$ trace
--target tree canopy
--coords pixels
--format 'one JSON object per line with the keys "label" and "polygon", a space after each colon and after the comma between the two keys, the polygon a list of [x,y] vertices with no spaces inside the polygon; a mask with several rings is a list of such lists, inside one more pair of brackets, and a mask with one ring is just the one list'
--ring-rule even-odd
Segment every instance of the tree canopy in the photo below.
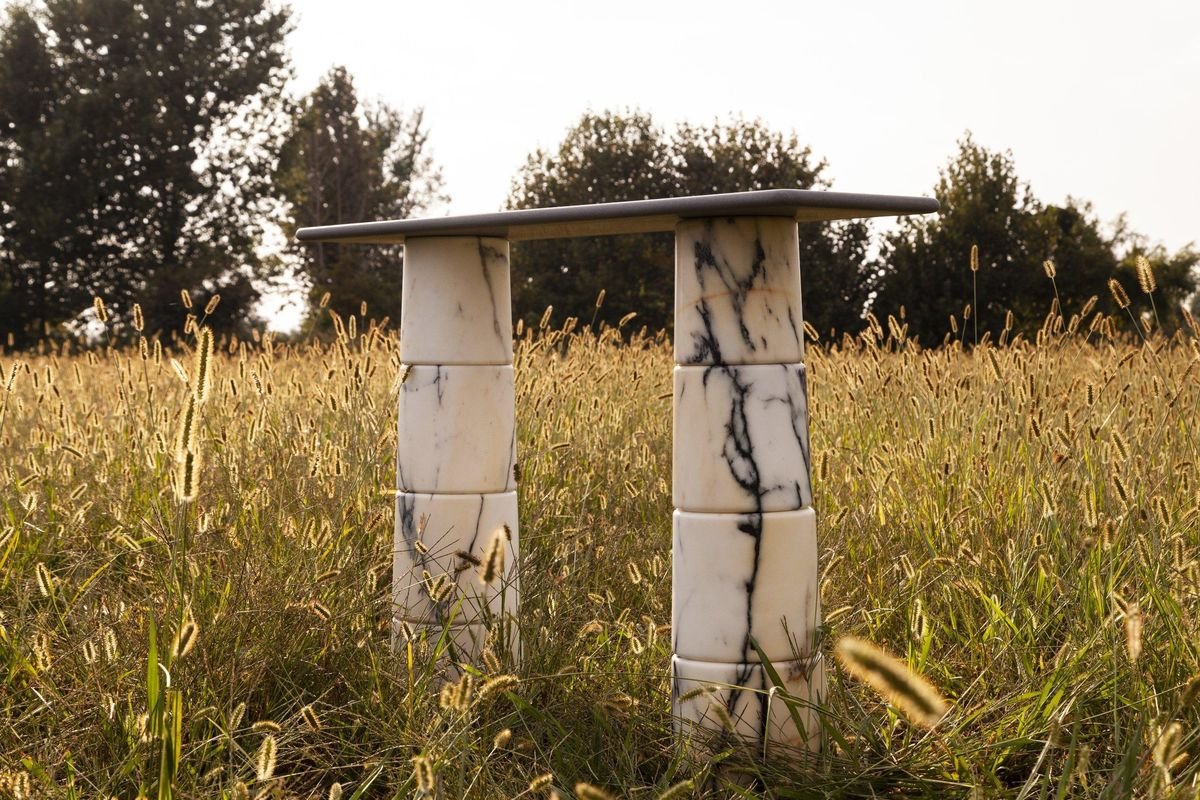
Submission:
{"label": "tree canopy", "polygon": [[28,341],[75,318],[95,294],[105,297],[119,318],[139,299],[150,331],[178,317],[180,289],[223,294],[222,314],[212,322],[235,324],[248,318],[259,293],[251,281],[265,269],[255,251],[270,220],[271,159],[288,60],[284,44],[289,27],[287,9],[256,0],[193,3],[176,0],[46,0],[34,6],[11,6],[0,36],[0,315],[19,340]]}
{"label": "tree canopy", "polygon": [[[406,115],[382,103],[363,104],[345,67],[333,68],[296,110],[289,135],[282,150],[276,179],[281,195],[291,208],[285,228],[290,237],[300,227],[410,217],[443,199],[442,177],[429,156],[422,109]],[[320,243],[296,247],[302,277],[310,285],[310,314],[320,306],[320,299],[329,292],[331,308],[344,316],[355,313],[365,301],[374,315],[399,321],[401,248]]]}
{"label": "tree canopy", "polygon": [[[965,331],[998,334],[1011,310],[1017,331],[1028,334],[1039,327],[1056,296],[1065,316],[1079,312],[1093,295],[1099,298],[1096,308],[1111,313],[1117,310],[1106,283],[1115,276],[1127,287],[1135,286],[1134,266],[1138,255],[1148,258],[1157,279],[1157,310],[1161,323],[1171,328],[1179,323],[1183,299],[1196,288],[1193,270],[1200,258],[1190,247],[1171,255],[1128,230],[1122,219],[1107,233],[1088,204],[1071,198],[1061,206],[1043,204],[1017,175],[1012,153],[991,151],[978,144],[969,133],[959,143],[957,153],[941,172],[933,193],[942,206],[939,215],[904,217],[896,231],[884,237],[872,307],[876,314],[904,314],[910,333],[927,344],[938,344],[950,329],[950,315],[960,319]],[[1151,310],[1149,296],[1134,297],[1135,313]],[[978,259],[972,269],[971,248],[977,247]],[[1053,265],[1053,283],[1048,275],[1047,260]]]}
{"label": "tree canopy", "polygon": [[[667,133],[646,112],[586,112],[554,151],[539,150],[530,155],[514,182],[509,208],[531,208],[779,188],[825,188],[824,162],[815,160],[794,134],[774,132],[757,120],[734,119],[707,127],[684,124]],[[513,251],[514,301],[517,315],[532,321],[550,304],[561,314],[613,323],[631,309],[651,328],[670,326],[673,313],[674,245],[671,233],[520,243]],[[870,238],[865,222],[801,225],[800,244],[806,319],[819,329],[857,327],[868,297],[871,275],[866,256]],[[607,292],[603,307],[595,307],[600,290]]]}

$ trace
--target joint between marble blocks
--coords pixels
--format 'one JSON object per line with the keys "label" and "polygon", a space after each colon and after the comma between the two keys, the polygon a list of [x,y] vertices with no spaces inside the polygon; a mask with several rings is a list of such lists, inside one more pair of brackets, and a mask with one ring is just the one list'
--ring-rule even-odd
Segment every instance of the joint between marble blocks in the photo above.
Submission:
{"label": "joint between marble blocks", "polygon": [[513,358],[509,242],[501,238],[470,236],[443,237],[414,237],[407,240],[402,280],[402,302],[400,326],[400,354],[402,362],[432,365],[511,365]]}
{"label": "joint between marble blocks", "polygon": [[398,489],[403,492],[449,494],[499,493],[516,490],[516,443],[514,376],[512,365],[479,366],[403,364],[398,404],[397,475]]}
{"label": "joint between marble blocks", "polygon": [[784,364],[676,366],[674,370],[673,461],[673,503],[679,510],[712,513],[753,513],[796,510],[811,506],[812,500],[806,368],[801,362]]}

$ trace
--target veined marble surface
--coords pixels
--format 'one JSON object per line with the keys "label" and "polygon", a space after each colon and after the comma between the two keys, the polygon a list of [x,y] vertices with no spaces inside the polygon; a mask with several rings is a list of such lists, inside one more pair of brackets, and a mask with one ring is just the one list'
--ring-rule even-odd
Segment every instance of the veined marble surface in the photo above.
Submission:
{"label": "veined marble surface", "polygon": [[802,363],[735,366],[677,366],[674,372],[673,505],[684,511],[727,513],[765,512],[795,510],[812,504],[806,377]]}
{"label": "veined marble surface", "polygon": [[513,356],[508,242],[504,239],[459,236],[413,238],[406,241],[402,283],[403,297],[400,325],[400,357],[403,362],[418,364],[511,364]]}
{"label": "veined marble surface", "polygon": [[403,492],[452,494],[500,493],[514,490],[515,438],[513,367],[509,366],[402,365],[398,418],[398,489]]}
{"label": "veined marble surface", "polygon": [[[501,616],[505,611],[517,613],[519,595],[518,560],[519,552],[517,495],[515,491],[498,494],[460,495],[401,493],[397,495],[393,586],[395,613],[401,618],[411,621],[466,624]],[[492,584],[484,584],[481,578],[493,535],[503,535],[503,567]]]}
{"label": "veined marble surface", "polygon": [[[753,746],[765,746],[769,755],[772,750],[815,750],[820,747],[821,727],[817,713],[810,707],[798,703],[795,717],[782,699],[772,694],[773,683],[761,664],[729,664],[695,661],[674,657],[672,661],[672,710],[677,730],[704,750],[706,743],[722,746],[733,737]],[[782,680],[781,689],[807,703],[820,705],[827,689],[823,657],[816,658],[771,664]]]}
{"label": "veined marble surface", "polygon": [[672,631],[674,651],[678,656],[695,661],[730,662],[759,662],[758,652],[751,646],[751,636],[772,663],[811,657],[819,618],[817,550],[815,514],[811,507],[796,511],[752,514],[710,514],[675,511],[673,525],[672,576]]}
{"label": "veined marble surface", "polygon": [[803,360],[803,335],[801,309],[801,288],[797,225],[793,220],[781,218],[694,219],[679,224],[676,230],[675,361],[680,364],[798,363]]}

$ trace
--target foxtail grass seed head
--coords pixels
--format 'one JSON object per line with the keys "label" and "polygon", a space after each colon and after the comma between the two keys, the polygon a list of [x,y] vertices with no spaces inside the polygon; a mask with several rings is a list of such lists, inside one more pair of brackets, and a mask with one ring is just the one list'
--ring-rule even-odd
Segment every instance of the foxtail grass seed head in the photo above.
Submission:
{"label": "foxtail grass seed head", "polygon": [[185,289],[180,289],[180,298],[184,308],[190,311],[193,307],[192,299],[189,292]]}
{"label": "foxtail grass seed head", "polygon": [[1124,616],[1124,626],[1127,656],[1132,663],[1137,662],[1142,652],[1144,618],[1138,602],[1131,602],[1126,605]]}
{"label": "foxtail grass seed head", "polygon": [[271,720],[258,720],[251,725],[251,731],[255,733],[278,733],[282,731],[282,726]]}
{"label": "foxtail grass seed head", "polygon": [[1150,261],[1143,255],[1136,256],[1136,273],[1140,288],[1146,294],[1152,294],[1156,289],[1156,282]]}
{"label": "foxtail grass seed head", "polygon": [[188,449],[178,463],[176,475],[176,487],[177,499],[182,502],[191,502],[196,499],[198,492],[200,465],[199,453]]}
{"label": "foxtail grass seed head", "polygon": [[35,577],[38,590],[41,595],[45,598],[53,598],[55,586],[53,577],[49,570],[44,563],[38,562],[35,567]]}
{"label": "foxtail grass seed head", "polygon": [[692,779],[686,779],[673,785],[657,796],[657,800],[679,800],[685,797],[691,797],[695,790],[695,781]]}
{"label": "foxtail grass seed head", "polygon": [[141,333],[144,329],[144,320],[142,308],[139,303],[134,303],[132,307],[132,320],[131,324],[135,332]]}
{"label": "foxtail grass seed head", "polygon": [[988,361],[994,376],[998,380],[1003,380],[1003,372],[1001,368],[997,357],[994,350],[988,347],[987,352]]}
{"label": "foxtail grass seed head", "polygon": [[480,572],[480,577],[483,584],[490,585],[496,582],[500,577],[504,570],[506,534],[504,527],[495,530],[489,542],[483,560],[483,565]]}
{"label": "foxtail grass seed head", "polygon": [[948,710],[947,703],[929,682],[914,673],[904,664],[869,641],[850,636],[840,638],[834,648],[834,653],[847,671],[856,678],[863,681],[899,709],[912,723],[923,727],[932,728],[944,717]]}
{"label": "foxtail grass seed head", "polygon": [[1115,278],[1109,278],[1108,285],[1111,293],[1119,308],[1123,310],[1129,307],[1130,300],[1123,287]]}
{"label": "foxtail grass seed head", "polygon": [[1098,505],[1096,492],[1094,486],[1088,486],[1083,493],[1082,501],[1083,515],[1085,525],[1089,528],[1095,529],[1098,525]]}
{"label": "foxtail grass seed head", "polygon": [[327,291],[324,292],[319,301],[319,308],[324,309],[328,306],[331,299],[331,293]]}
{"label": "foxtail grass seed head", "polygon": [[1114,446],[1123,460],[1128,461],[1130,457],[1130,452],[1128,444],[1123,435],[1117,429],[1113,429],[1111,433],[1111,438]]}
{"label": "foxtail grass seed head", "polygon": [[1153,748],[1153,758],[1156,765],[1166,772],[1174,759],[1182,731],[1182,725],[1177,721],[1172,721],[1160,734]]}
{"label": "foxtail grass seed head", "polygon": [[204,403],[209,396],[211,388],[211,379],[214,339],[211,328],[203,327],[198,333],[194,364],[195,384],[193,391],[198,403]]}
{"label": "foxtail grass seed head", "polygon": [[343,788],[341,783],[335,782],[330,787],[328,794],[328,800],[342,800],[343,794]]}
{"label": "foxtail grass seed head", "polygon": [[575,789],[576,794],[579,800],[615,800],[615,797],[609,793],[589,783],[581,782],[576,784]]}
{"label": "foxtail grass seed head", "polygon": [[433,794],[435,787],[435,781],[433,767],[430,759],[426,756],[419,755],[412,758],[414,781],[417,787],[418,791],[424,794]]}
{"label": "foxtail grass seed head", "polygon": [[47,673],[51,670],[53,662],[50,635],[44,631],[40,631],[33,637],[33,651],[35,664],[39,672],[43,673]]}
{"label": "foxtail grass seed head", "polygon": [[544,773],[531,780],[528,786],[529,793],[536,793],[550,786],[554,779],[553,773]]}
{"label": "foxtail grass seed head", "polygon": [[972,244],[970,252],[970,256],[969,263],[971,272],[977,272],[979,268],[979,250],[977,244]]}
{"label": "foxtail grass seed head", "polygon": [[1124,506],[1128,506],[1130,503],[1130,493],[1120,475],[1114,473],[1112,476],[1114,486],[1121,501]]}
{"label": "foxtail grass seed head", "polygon": [[1152,500],[1153,508],[1161,526],[1165,528],[1169,528],[1172,522],[1172,518],[1169,507],[1165,498],[1161,495],[1155,495]]}
{"label": "foxtail grass seed head", "polygon": [[198,400],[194,394],[189,396],[188,403],[180,421],[180,429],[176,441],[176,459],[181,461],[187,451],[194,449],[198,419]]}
{"label": "foxtail grass seed head", "polygon": [[489,698],[514,688],[519,684],[519,678],[511,674],[503,674],[489,679],[482,684],[476,695],[477,702],[481,703]]}
{"label": "foxtail grass seed head", "polygon": [[214,294],[208,301],[204,309],[204,314],[209,315],[213,314],[219,305],[221,298],[220,294]]}
{"label": "foxtail grass seed head", "polygon": [[[186,370],[180,362],[173,358],[169,358],[169,364],[179,380],[186,385],[190,384],[190,379]],[[155,345],[158,345],[157,340]]]}
{"label": "foxtail grass seed head", "polygon": [[108,313],[102,298],[96,296],[93,300],[93,309],[97,321],[103,324],[107,323],[108,319]]}
{"label": "foxtail grass seed head", "polygon": [[1191,708],[1200,698],[1200,673],[1196,673],[1186,682],[1181,693],[1180,705],[1184,708]]}
{"label": "foxtail grass seed head", "polygon": [[274,774],[276,768],[277,750],[277,742],[274,734],[268,734],[264,738],[257,752],[255,761],[256,777],[258,781],[263,782],[270,780]]}
{"label": "foxtail grass seed head", "polygon": [[313,614],[323,621],[329,621],[332,617],[332,611],[323,603],[313,599],[309,604],[309,608]]}
{"label": "foxtail grass seed head", "polygon": [[508,746],[512,738],[512,732],[510,728],[505,728],[496,734],[493,740],[493,749],[497,750],[501,750]]}
{"label": "foxtail grass seed head", "polygon": [[229,729],[232,731],[238,728],[244,716],[246,709],[246,703],[242,700],[234,709],[229,718]]}
{"label": "foxtail grass seed head", "polygon": [[1056,269],[1052,260],[1047,259],[1043,263],[1043,268],[1047,277],[1052,280],[1056,278]]}
{"label": "foxtail grass seed head", "polygon": [[187,620],[180,628],[174,640],[172,647],[172,660],[178,660],[188,655],[195,645],[198,639],[199,629],[198,625],[192,620]]}
{"label": "foxtail grass seed head", "polygon": [[322,726],[321,719],[311,704],[305,706],[300,710],[305,723],[310,730],[314,732],[320,731]]}

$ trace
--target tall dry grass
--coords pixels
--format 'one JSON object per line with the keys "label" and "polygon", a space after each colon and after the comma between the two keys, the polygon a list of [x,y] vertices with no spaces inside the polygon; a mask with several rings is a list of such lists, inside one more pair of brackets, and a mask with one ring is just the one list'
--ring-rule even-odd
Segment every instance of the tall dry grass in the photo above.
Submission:
{"label": "tall dry grass", "polygon": [[400,366],[395,338],[362,319],[342,321],[335,342],[219,341],[204,361],[204,316],[192,317],[179,340],[82,349],[62,344],[0,358],[0,797],[397,797],[700,796],[717,779],[771,797],[851,795],[1125,797],[1194,793],[1200,732],[1197,602],[1200,585],[1200,389],[1197,332],[1120,339],[1109,319],[1051,315],[1036,340],[923,349],[907,338],[902,317],[876,322],[862,336],[809,344],[809,363],[826,643],[848,634],[883,645],[945,694],[950,709],[931,730],[906,725],[897,709],[835,669],[825,717],[831,739],[817,766],[801,772],[724,751],[703,767],[683,762],[672,747],[669,698],[671,350],[666,336],[563,326],[521,331],[517,347],[524,661],[519,667],[497,652],[457,684],[441,687],[429,668],[439,643],[421,638],[391,651],[389,593],[395,452],[394,411]]}

